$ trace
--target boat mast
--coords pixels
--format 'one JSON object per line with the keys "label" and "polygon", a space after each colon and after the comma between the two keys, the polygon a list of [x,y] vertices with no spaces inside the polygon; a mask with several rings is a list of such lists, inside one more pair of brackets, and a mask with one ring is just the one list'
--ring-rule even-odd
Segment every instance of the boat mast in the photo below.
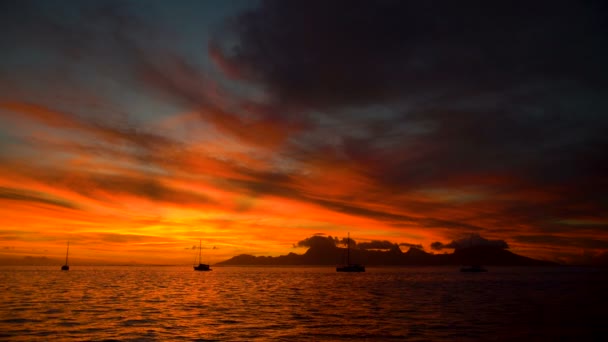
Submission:
{"label": "boat mast", "polygon": [[347,265],[350,265],[350,236],[348,231],[347,244]]}
{"label": "boat mast", "polygon": [[199,239],[199,264],[203,263],[202,262],[202,257],[201,259],[202,251],[202,241],[203,240]]}
{"label": "boat mast", "polygon": [[65,265],[69,264],[68,263],[68,259],[69,247],[69,240],[67,243],[66,258]]}

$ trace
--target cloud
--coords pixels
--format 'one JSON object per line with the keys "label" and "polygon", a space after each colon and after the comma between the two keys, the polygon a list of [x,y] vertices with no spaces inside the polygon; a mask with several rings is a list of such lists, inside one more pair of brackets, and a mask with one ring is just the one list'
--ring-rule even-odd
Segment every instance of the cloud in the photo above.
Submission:
{"label": "cloud", "polygon": [[95,241],[97,240],[108,243],[133,244],[139,243],[156,242],[166,242],[168,239],[156,236],[135,234],[109,233],[101,233],[89,232],[91,233],[82,234],[80,237],[84,242],[91,239]]}
{"label": "cloud", "polygon": [[[515,2],[495,4],[474,0],[454,2],[338,1],[317,1],[289,4],[279,1],[265,1],[257,8],[246,11],[231,21],[230,30],[211,42],[214,59],[233,77],[261,84],[283,101],[309,106],[358,106],[397,100],[424,93],[444,96],[468,95],[484,90],[500,90],[541,78],[576,77],[597,85],[607,70],[597,53],[597,44],[601,42],[602,18],[596,2],[582,3],[539,1],[532,4]],[[230,42],[228,46],[221,45],[225,41]]]}
{"label": "cloud", "polygon": [[586,248],[591,250],[595,249],[602,250],[608,249],[608,239],[579,236],[565,236],[547,235],[534,234],[530,235],[522,235],[514,236],[513,240],[517,242],[538,245],[550,245],[556,247],[568,248],[573,247],[584,249]]}
{"label": "cloud", "polygon": [[441,242],[437,241],[432,243],[431,244],[431,249],[434,250],[441,250],[445,248],[455,248],[455,245],[451,243],[445,244]]}
{"label": "cloud", "polygon": [[43,124],[49,127],[75,131],[89,136],[93,135],[102,140],[109,143],[114,144],[128,143],[141,148],[147,151],[155,149],[168,148],[177,148],[178,143],[163,135],[150,133],[144,131],[140,128],[131,126],[124,126],[119,123],[113,124],[111,120],[102,120],[95,118],[91,118],[87,119],[71,113],[62,112],[51,109],[45,106],[33,103],[15,102],[5,102],[0,102],[0,115],[10,119],[9,111],[16,114],[19,119],[27,118]]}
{"label": "cloud", "polygon": [[36,204],[43,204],[55,206],[64,208],[69,209],[78,209],[79,206],[67,200],[59,198],[49,194],[23,189],[12,188],[4,187],[0,187],[0,200],[8,200],[28,202]]}
{"label": "cloud", "polygon": [[[77,194],[86,198],[114,205],[122,203],[124,201],[115,201],[120,198],[132,200],[136,198],[158,203],[171,204],[177,206],[195,206],[209,207],[217,204],[213,198],[199,191],[179,185],[173,180],[155,175],[124,172],[107,172],[91,170],[74,170],[57,166],[21,165],[9,165],[10,167],[3,175],[26,180],[38,186],[43,185],[52,188],[61,193]],[[49,195],[31,191],[26,191],[4,188],[2,192],[4,198],[34,201],[62,206],[69,208],[77,208],[78,206],[70,203],[75,200],[68,201],[56,198],[56,195]]]}
{"label": "cloud", "polygon": [[[67,208],[79,202],[90,217],[77,218],[93,226],[101,216],[121,219],[142,213],[151,218],[177,209],[181,222],[184,211],[214,208],[209,230],[219,232],[227,220],[244,231],[280,226],[286,210],[299,216],[292,227],[350,225],[356,230],[373,229],[376,236],[418,236],[425,244],[471,232],[496,237],[519,236],[518,246],[562,246],[575,250],[586,244],[601,249],[605,234],[608,151],[608,98],[603,82],[608,76],[604,2],[508,2],[497,4],[474,0],[453,2],[345,1],[289,3],[265,0],[215,27],[198,20],[189,25],[174,25],[173,11],[195,13],[187,3],[159,16],[164,4],[140,7],[137,3],[81,4],[59,8],[39,1],[3,3],[0,66],[0,174],[4,181],[0,196],[5,203],[28,203]],[[434,242],[434,249],[455,248],[462,239],[448,243]],[[145,223],[126,220],[134,226],[160,226],[167,222]],[[253,224],[253,218],[266,217],[272,224]],[[562,238],[578,236],[577,244],[565,244]],[[347,240],[332,238],[335,245]],[[170,211],[157,209],[170,204]]]}
{"label": "cloud", "polygon": [[[334,247],[338,245],[342,245],[346,246],[348,243],[348,238],[345,237],[341,239],[337,237],[327,236],[321,233],[318,233],[310,237],[300,241],[293,245],[294,247]],[[350,243],[351,248],[354,248],[368,250],[390,250],[399,249],[399,246],[405,246],[414,248],[423,249],[422,245],[418,244],[402,243],[396,243],[386,240],[374,240],[367,242],[357,242],[351,238]]]}
{"label": "cloud", "polygon": [[[54,11],[44,4],[13,6],[4,16],[7,32],[13,32],[15,41],[2,42],[5,47],[16,54],[42,48],[45,57],[52,56],[56,58],[56,74],[45,69],[32,76],[49,82],[60,77],[63,81],[61,85],[67,93],[74,91],[98,100],[96,87],[101,87],[104,80],[121,84],[127,93],[135,86],[149,100],[159,97],[159,103],[165,106],[170,102],[181,108],[198,111],[201,120],[214,126],[217,130],[250,144],[274,146],[284,140],[289,132],[289,128],[297,129],[297,120],[286,121],[269,106],[239,100],[224,91],[218,81],[212,78],[189,56],[177,53],[174,47],[157,41],[172,41],[175,33],[153,22],[147,16],[154,6],[143,11],[127,4],[110,3],[106,4],[82,4],[67,10]],[[46,124],[77,127],[111,139],[123,139],[141,145],[153,143],[163,136],[142,133],[141,127],[107,127],[108,116],[96,122],[88,122],[76,116],[66,117],[47,111]],[[81,84],[80,73],[74,66],[74,61],[82,63],[97,71],[93,82]],[[29,110],[36,106],[44,108],[57,101],[53,98],[41,97],[38,104],[28,103]],[[22,87],[30,87],[15,75],[14,83]],[[6,71],[12,78],[13,72]],[[110,93],[116,89],[106,89]]]}
{"label": "cloud", "polygon": [[[602,98],[598,74],[608,74],[608,69],[599,56],[605,54],[607,49],[599,48],[601,21],[592,4],[540,2],[525,6],[509,3],[497,5],[476,1],[432,3],[376,2],[308,2],[294,5],[278,1],[266,1],[258,8],[247,11],[231,22],[232,33],[236,38],[236,45],[224,51],[222,66],[228,63],[246,79],[260,84],[276,95],[277,103],[320,108],[325,115],[337,119],[341,125],[360,118],[369,126],[357,138],[348,131],[332,131],[342,154],[350,161],[363,168],[368,176],[379,181],[381,186],[407,188],[422,185],[435,185],[445,182],[446,173],[476,175],[503,173],[544,180],[562,181],[591,163],[605,163],[605,158],[587,148],[590,142],[596,146],[595,152],[608,144],[601,132],[608,122],[598,114],[608,109],[608,102]],[[394,114],[384,119],[371,119],[379,108],[371,105],[387,108]],[[365,116],[348,112],[349,108],[369,108],[370,113]],[[557,163],[569,165],[564,169],[554,170]],[[578,98],[569,104],[558,98]],[[590,154],[584,159],[578,157],[581,153]],[[316,18],[313,26],[309,18]]]}
{"label": "cloud", "polygon": [[[608,58],[602,13],[607,9],[597,0],[583,3],[541,1],[530,4],[512,2],[495,5],[480,1],[448,2],[308,2],[290,5],[280,1],[268,1],[235,17],[210,45],[214,61],[232,78],[264,88],[277,108],[298,107],[312,124],[291,136],[281,151],[283,157],[299,162],[303,170],[339,168],[349,170],[348,177],[360,179],[358,186],[341,189],[335,197],[314,192],[306,197],[332,211],[409,225],[464,232],[532,225],[556,232],[564,227],[551,223],[555,218],[597,216],[602,210],[602,200],[593,195],[608,187],[602,176],[608,164],[608,160],[602,152],[607,149],[608,105],[601,80],[608,75],[608,68],[602,60]],[[484,196],[452,197],[451,201],[430,197],[423,201],[413,201],[411,194],[435,188],[454,193],[476,186]],[[453,213],[458,200],[469,202],[461,215],[445,214],[442,210]],[[272,189],[283,180],[264,180],[262,188]],[[381,209],[369,204],[379,200],[387,204]],[[418,214],[409,209],[413,204],[423,209]]]}
{"label": "cloud", "polygon": [[134,177],[123,175],[107,175],[90,173],[90,174],[73,175],[64,185],[73,191],[93,198],[100,196],[108,198],[118,195],[125,195],[137,197],[153,201],[171,203],[177,205],[209,205],[214,201],[204,194],[189,190],[181,189],[177,189],[163,182],[155,177]]}
{"label": "cloud", "polygon": [[336,240],[330,236],[313,235],[313,236],[297,242],[293,247],[300,247],[319,248],[336,247]]}
{"label": "cloud", "polygon": [[461,249],[473,246],[485,246],[505,249],[509,248],[508,244],[503,240],[489,240],[482,237],[478,234],[471,234],[470,236],[461,238],[453,241],[447,244],[439,242],[433,242],[431,245],[431,249],[435,250],[450,249]]}
{"label": "cloud", "polygon": [[400,246],[408,247],[413,248],[419,249],[423,249],[423,246],[420,244],[414,244],[402,242],[403,243],[394,243],[390,241],[386,240],[373,240],[369,242],[359,242],[356,247],[360,249],[371,250],[398,250]]}
{"label": "cloud", "polygon": [[410,247],[408,248],[424,249],[424,247],[420,244],[403,243],[399,243],[399,246]]}
{"label": "cloud", "polygon": [[389,242],[391,241],[385,240],[373,240],[369,242],[361,242],[357,244],[358,248],[361,249],[379,249],[383,250],[392,249],[398,246],[399,245]]}

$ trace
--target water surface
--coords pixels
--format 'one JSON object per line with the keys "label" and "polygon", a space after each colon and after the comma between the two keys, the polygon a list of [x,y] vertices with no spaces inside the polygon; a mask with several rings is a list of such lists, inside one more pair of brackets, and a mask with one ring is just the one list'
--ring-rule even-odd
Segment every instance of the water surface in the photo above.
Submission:
{"label": "water surface", "polygon": [[607,301],[608,275],[600,270],[575,268],[490,268],[490,272],[477,274],[463,273],[452,267],[424,268],[369,268],[367,273],[337,273],[333,268],[307,268],[217,267],[211,272],[194,272],[191,267],[72,267],[69,272],[61,272],[58,267],[0,267],[0,340],[19,341],[108,341],[112,340],[127,341],[344,341],[429,340],[433,341],[524,340],[602,340],[608,333],[604,320]]}

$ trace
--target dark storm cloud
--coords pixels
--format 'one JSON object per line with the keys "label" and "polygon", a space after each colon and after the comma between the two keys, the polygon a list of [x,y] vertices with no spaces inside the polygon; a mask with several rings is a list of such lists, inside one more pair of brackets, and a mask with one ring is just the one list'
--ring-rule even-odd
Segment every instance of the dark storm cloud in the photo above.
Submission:
{"label": "dark storm cloud", "polygon": [[[195,176],[213,174],[212,184],[240,195],[281,197],[314,204],[331,211],[368,218],[384,225],[406,229],[433,228],[447,236],[461,236],[462,232],[497,232],[548,237],[581,229],[604,233],[608,212],[608,157],[608,86],[606,4],[602,1],[333,1],[261,1],[260,6],[237,15],[207,44],[209,56],[232,82],[203,67],[200,58],[177,48],[166,21],[164,25],[136,2],[89,2],[68,7],[42,1],[0,1],[0,61],[11,60],[7,67],[0,62],[0,90],[4,117],[14,114],[54,129],[96,138],[88,142],[54,142],[44,145],[120,158],[139,157],[149,166]],[[189,156],[187,142],[141,126],[141,122],[115,122],[101,110],[79,110],[69,102],[55,106],[62,85],[71,85],[81,95],[105,96],[94,81],[107,79],[148,98],[150,104],[177,104],[180,110],[198,112],[201,121],[244,148],[254,159],[263,150],[255,166],[228,156]],[[173,187],[154,173],[140,175],[109,175],[76,171],[72,174],[31,169],[30,178],[63,187],[90,198],[111,198],[113,193],[173,204],[209,205],[214,202],[204,195]],[[48,95],[13,96],[26,88],[21,81],[29,78],[51,89]],[[42,203],[49,199],[32,193],[4,193],[10,199]],[[564,241],[549,238],[523,239],[522,243],[559,245]],[[458,241],[432,244],[434,248],[456,248]],[[188,49],[205,45],[206,31],[196,43],[187,42]],[[13,73],[15,59],[28,67]],[[605,246],[583,238],[578,245]],[[242,89],[259,91],[260,99]],[[567,223],[588,219],[584,225]],[[81,69],[91,71],[90,80]]]}
{"label": "dark storm cloud", "polygon": [[567,237],[551,235],[527,235],[523,236],[514,236],[513,240],[518,242],[525,243],[542,245],[549,244],[554,246],[583,248],[596,249],[608,249],[608,240],[606,239],[586,237]]}
{"label": "dark storm cloud", "polygon": [[[598,45],[606,39],[603,35],[605,7],[600,1],[575,2],[571,1],[512,1],[492,2],[474,1],[313,1],[307,2],[263,1],[261,7],[245,12],[233,20],[230,33],[238,38],[236,45],[224,46],[223,65],[229,64],[242,78],[263,84],[283,100],[310,106],[348,106],[399,100],[416,94],[433,93],[446,98],[457,98],[481,91],[507,89],[514,85],[525,84],[540,78],[574,78],[596,86],[605,79],[607,70],[603,62],[607,47]],[[220,51],[222,36],[211,45]]]}
{"label": "dark storm cloud", "polygon": [[433,242],[431,245],[431,249],[435,250],[450,249],[458,249],[465,248],[473,246],[486,246],[507,249],[509,248],[508,244],[503,240],[492,240],[486,239],[477,234],[471,234],[471,235],[451,242],[446,244],[439,242]]}
{"label": "dark storm cloud", "polygon": [[0,38],[0,47],[6,48],[7,56],[18,56],[36,51],[41,59],[54,58],[54,68],[48,70],[43,63],[31,63],[30,68],[38,73],[34,76],[40,79],[55,77],[68,82],[75,74],[74,63],[95,64],[95,71],[106,76],[120,77],[124,81],[124,76],[130,74],[129,66],[138,65],[134,50],[136,37],[140,38],[138,43],[145,43],[160,38],[161,32],[150,25],[143,22],[141,17],[135,14],[137,10],[125,2],[110,1],[106,2],[69,2],[71,6],[59,6],[54,3],[43,1],[7,1],[6,11],[0,11],[0,17],[4,34]]}
{"label": "dark storm cloud", "polygon": [[[281,1],[265,1],[259,8],[248,11],[235,18],[230,27],[238,42],[223,49],[223,62],[238,70],[241,77],[267,88],[279,102],[332,111],[329,115],[352,121],[357,116],[340,114],[335,109],[378,104],[397,107],[401,114],[386,121],[374,119],[365,137],[354,138],[342,132],[343,152],[354,161],[369,162],[371,152],[381,152],[369,175],[402,186],[436,181],[445,175],[441,171],[486,173],[508,168],[518,168],[523,173],[545,178],[545,168],[558,162],[568,165],[556,178],[578,172],[574,155],[585,152],[597,163],[602,163],[602,156],[586,149],[590,140],[604,148],[608,143],[602,132],[608,125],[608,121],[603,114],[608,108],[604,95],[608,69],[603,61],[607,56],[606,26],[602,20],[606,8],[601,2],[543,1],[532,2],[436,1],[415,2],[399,1],[319,1],[292,3]],[[409,139],[402,126],[425,127],[427,131]],[[397,154],[411,155],[419,147],[423,151],[406,158]],[[392,148],[378,151],[378,147],[387,145]]]}
{"label": "dark storm cloud", "polygon": [[[303,136],[294,137],[285,155],[304,162],[319,161],[325,165],[349,166],[357,170],[381,191],[404,192],[428,188],[457,188],[471,185],[485,187],[489,203],[494,205],[495,222],[530,223],[547,230],[564,228],[549,223],[555,216],[597,216],[606,211],[605,193],[608,185],[603,174],[607,173],[608,125],[608,77],[607,6],[602,1],[511,1],[497,2],[475,1],[315,1],[307,2],[263,1],[260,6],[236,16],[209,46],[213,57],[228,76],[262,87],[272,95],[276,104],[314,110],[321,119]],[[317,199],[325,206],[337,211],[378,218],[376,211],[327,199]],[[468,223],[428,218],[429,225],[476,231],[489,228]],[[414,219],[396,212],[380,214],[384,219],[425,223],[424,219]],[[527,195],[532,189],[552,199],[540,201]],[[512,202],[496,200],[491,196],[513,198]],[[400,200],[391,200],[397,209]]]}

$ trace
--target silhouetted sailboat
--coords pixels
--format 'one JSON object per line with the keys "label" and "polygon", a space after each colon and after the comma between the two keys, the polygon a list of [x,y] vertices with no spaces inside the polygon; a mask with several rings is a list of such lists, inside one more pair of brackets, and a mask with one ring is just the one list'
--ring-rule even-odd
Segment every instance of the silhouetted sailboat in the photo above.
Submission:
{"label": "silhouetted sailboat", "polygon": [[210,267],[208,264],[204,264],[203,265],[201,255],[202,257],[202,243],[200,239],[199,242],[199,248],[198,265],[195,265],[194,268],[195,271],[211,271]]}
{"label": "silhouetted sailboat", "polygon": [[487,269],[486,269],[479,265],[470,265],[472,266],[461,267],[460,271],[463,272],[487,272]]}
{"label": "silhouetted sailboat", "polygon": [[61,270],[66,271],[70,270],[69,269],[68,261],[69,245],[69,240],[67,243],[66,258],[65,263],[61,268]]}
{"label": "silhouetted sailboat", "polygon": [[365,268],[363,265],[357,264],[351,264],[350,261],[350,236],[348,232],[347,245],[347,263],[344,265],[336,267],[336,271],[339,272],[365,272]]}

